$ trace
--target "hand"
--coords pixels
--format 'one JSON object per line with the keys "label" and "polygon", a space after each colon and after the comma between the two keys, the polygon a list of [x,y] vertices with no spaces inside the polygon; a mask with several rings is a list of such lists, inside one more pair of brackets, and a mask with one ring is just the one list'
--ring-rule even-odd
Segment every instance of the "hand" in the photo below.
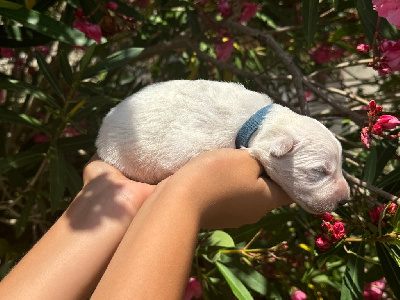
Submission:
{"label": "hand", "polygon": [[174,189],[180,189],[184,194],[179,201],[187,201],[193,208],[198,210],[201,219],[200,226],[205,229],[238,227],[244,224],[253,223],[272,210],[282,205],[293,203],[291,199],[278,185],[262,176],[264,171],[262,166],[244,150],[228,149],[220,149],[204,153],[193,159],[168,179],[166,183]]}
{"label": "hand", "polygon": [[99,204],[99,197],[93,197],[90,195],[97,195],[106,201],[114,201],[117,205],[117,207],[122,208],[128,212],[130,216],[134,217],[144,202],[153,191],[156,186],[130,180],[115,167],[108,164],[101,160],[96,153],[85,167],[83,173],[83,178],[84,186],[80,194],[85,195],[89,194],[90,198],[93,202],[93,207],[96,207],[96,200],[97,202],[97,208]]}

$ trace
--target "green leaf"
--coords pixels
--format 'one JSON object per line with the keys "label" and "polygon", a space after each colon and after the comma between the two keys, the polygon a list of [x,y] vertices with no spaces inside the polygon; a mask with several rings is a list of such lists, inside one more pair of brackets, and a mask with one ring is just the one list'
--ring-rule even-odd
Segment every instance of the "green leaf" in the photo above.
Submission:
{"label": "green leaf", "polygon": [[317,28],[319,17],[319,0],[303,0],[302,3],[302,14],[303,30],[309,47],[314,40],[314,37],[317,30]]}
{"label": "green leaf", "polygon": [[293,220],[295,214],[291,212],[281,213],[273,213],[271,212],[261,219],[261,220],[254,224],[245,225],[235,229],[230,229],[225,231],[232,237],[236,244],[240,242],[247,242],[258,232],[260,228],[273,228],[278,229],[282,227],[287,222]]}
{"label": "green leaf", "polygon": [[65,173],[66,171],[66,185],[68,189],[72,196],[73,197],[74,197],[79,193],[82,188],[83,184],[82,178],[81,177],[76,170],[72,165],[67,163],[66,166]]}
{"label": "green leaf", "polygon": [[392,257],[389,252],[388,247],[385,243],[377,242],[375,243],[376,247],[378,256],[382,266],[382,270],[386,280],[396,297],[400,300],[400,267]]}
{"label": "green leaf", "polygon": [[26,203],[25,203],[21,212],[15,228],[16,230],[16,234],[17,238],[22,236],[21,235],[25,232],[26,225],[28,221],[30,214],[31,211],[34,204],[34,199],[33,199],[30,197],[29,197]]}
{"label": "green leaf", "polygon": [[[373,9],[373,5],[371,0],[357,0],[357,9],[361,23],[364,29],[364,32],[367,38],[370,45],[372,45],[376,28],[377,19],[378,17],[377,12]],[[379,31],[380,35],[388,39],[396,39],[397,34],[395,29],[392,25],[388,23],[386,19],[380,17],[380,22]]]}
{"label": "green leaf", "polygon": [[202,241],[202,245],[207,246],[215,246],[223,248],[228,248],[235,247],[235,244],[231,236],[225,232],[220,230],[216,230],[212,232]]}
{"label": "green leaf", "polygon": [[382,177],[382,179],[378,182],[377,186],[383,188],[384,188],[390,185],[399,181],[400,175],[400,168],[396,168],[388,174]]}
{"label": "green leaf", "polygon": [[50,165],[49,164],[50,176],[49,180],[50,182],[50,200],[53,213],[61,208],[61,201],[62,201],[66,185],[65,166],[66,165],[63,154],[60,150],[53,146],[51,146],[49,151]]}
{"label": "green leaf", "polygon": [[0,108],[0,123],[3,122],[8,122],[21,124],[48,134],[48,132],[45,128],[40,122],[40,121],[35,118],[28,116],[24,114],[19,114],[13,111],[5,109]]}
{"label": "green leaf", "polygon": [[229,268],[242,283],[250,289],[262,295],[266,296],[268,289],[268,282],[266,278],[258,272],[252,268],[247,265],[242,264],[237,260],[233,260],[228,263],[222,262],[225,266]]}
{"label": "green leaf", "polygon": [[61,138],[57,140],[58,149],[67,154],[72,152],[77,151],[82,149],[87,150],[93,147],[95,142],[96,136],[92,135],[80,135],[78,136]]}
{"label": "green leaf", "polygon": [[30,29],[18,26],[8,26],[0,25],[0,47],[8,47],[12,48],[27,47],[43,45],[48,43],[53,40],[48,37]]}
{"label": "green leaf", "polygon": [[24,7],[21,5],[13,2],[2,0],[0,0],[0,8],[1,8],[18,9]]}
{"label": "green leaf", "polygon": [[55,76],[51,70],[50,66],[47,63],[45,59],[39,51],[35,51],[37,61],[40,70],[51,86],[61,99],[65,98],[63,93],[62,92]]}
{"label": "green leaf", "polygon": [[396,147],[395,147],[389,143],[385,142],[381,142],[380,144],[371,147],[371,150],[367,158],[364,170],[364,176],[363,180],[369,183],[374,183],[378,177],[383,171],[388,161],[392,158],[396,151]]}
{"label": "green leaf", "polygon": [[56,40],[73,45],[82,46],[88,46],[96,42],[89,38],[81,32],[65,24],[37,11],[33,10],[29,10],[25,8],[15,9],[0,8],[0,15],[11,19],[21,24],[25,27],[36,31],[55,40]]}
{"label": "green leaf", "polygon": [[[91,45],[85,52],[85,54],[80,61],[80,72],[78,73],[82,74],[84,73],[91,60],[93,57],[96,45]],[[80,76],[81,78],[81,75]]]}
{"label": "green leaf", "polygon": [[39,161],[43,160],[46,156],[46,154],[45,153],[41,153],[29,151],[23,151],[25,152],[20,152],[16,154],[8,156],[4,158],[0,159],[0,174],[2,174],[14,168],[19,168],[30,164],[34,164]]}
{"label": "green leaf", "polygon": [[18,92],[24,92],[33,96],[38,99],[44,101],[52,107],[55,108],[60,108],[55,99],[51,96],[45,93],[37,87],[28,83],[22,82],[12,78],[5,76],[0,76],[0,89],[12,90]]}
{"label": "green leaf", "polygon": [[62,51],[59,51],[60,66],[61,72],[66,82],[70,85],[72,85],[73,81],[73,75],[72,71],[67,55],[64,50],[60,50]]}
{"label": "green leaf", "polygon": [[365,243],[361,242],[356,244],[353,251],[358,255],[350,255],[346,267],[342,283],[341,294],[341,300],[358,299],[363,300],[364,280],[364,260],[360,257],[364,257]]}
{"label": "green leaf", "polygon": [[145,48],[139,48],[133,47],[135,48],[131,48],[118,51],[112,54],[103,60],[99,61],[93,66],[87,69],[84,73],[83,77],[86,78],[91,77],[103,71],[108,71],[125,65],[131,60],[139,55]]}
{"label": "green leaf", "polygon": [[252,295],[250,293],[243,283],[241,282],[229,268],[223,264],[219,262],[215,262],[218,269],[227,282],[231,289],[234,295],[240,300],[249,299],[253,299]]}

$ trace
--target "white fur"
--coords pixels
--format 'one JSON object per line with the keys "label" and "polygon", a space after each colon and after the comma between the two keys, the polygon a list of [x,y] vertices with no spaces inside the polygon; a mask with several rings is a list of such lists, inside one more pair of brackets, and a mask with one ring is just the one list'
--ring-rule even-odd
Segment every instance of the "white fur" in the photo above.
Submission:
{"label": "white fur", "polygon": [[[239,84],[201,80],[194,81],[176,80],[151,85],[124,100],[110,111],[104,119],[96,143],[98,154],[102,159],[118,168],[131,179],[154,184],[171,175],[193,157],[205,151],[220,148],[235,148],[235,138],[239,129],[248,118],[261,108],[272,103],[268,96],[248,90]],[[310,213],[319,213],[335,210],[339,201],[349,197],[349,188],[342,175],[341,164],[341,147],[330,131],[317,121],[308,117],[299,115],[284,107],[274,104],[261,126],[252,137],[246,150],[263,164],[267,174],[285,190],[294,200]]]}

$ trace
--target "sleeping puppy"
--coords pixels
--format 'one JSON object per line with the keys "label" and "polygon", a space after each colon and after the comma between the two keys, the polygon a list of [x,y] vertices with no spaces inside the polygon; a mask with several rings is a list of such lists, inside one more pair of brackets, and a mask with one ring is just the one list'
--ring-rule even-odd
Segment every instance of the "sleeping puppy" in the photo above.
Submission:
{"label": "sleeping puppy", "polygon": [[117,167],[128,177],[134,180],[154,184],[173,174],[193,157],[205,151],[220,148],[244,148],[263,165],[268,176],[282,187],[292,199],[310,213],[318,214],[333,210],[349,197],[349,187],[342,174],[341,146],[330,131],[317,121],[311,118],[297,114],[287,108],[273,103],[267,95],[247,90],[240,84],[202,80],[191,81],[175,80],[151,85],[122,101],[107,114],[100,129],[96,143],[98,155],[106,162]]}

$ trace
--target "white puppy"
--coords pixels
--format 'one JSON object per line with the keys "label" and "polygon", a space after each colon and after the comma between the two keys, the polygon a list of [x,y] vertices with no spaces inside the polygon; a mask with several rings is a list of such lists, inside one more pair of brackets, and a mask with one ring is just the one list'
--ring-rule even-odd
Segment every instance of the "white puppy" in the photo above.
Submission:
{"label": "white puppy", "polygon": [[342,202],[349,197],[349,188],[342,174],[341,146],[328,129],[314,119],[297,114],[287,108],[273,103],[268,96],[248,90],[239,84],[201,80],[194,81],[176,80],[151,85],[124,100],[110,111],[104,119],[96,143],[98,154],[105,161],[115,166],[131,179],[154,184],[171,175],[193,157],[205,151],[220,148],[246,148],[250,154],[262,163],[268,176],[277,183],[299,204],[306,210],[312,213],[320,213],[333,210]]}

